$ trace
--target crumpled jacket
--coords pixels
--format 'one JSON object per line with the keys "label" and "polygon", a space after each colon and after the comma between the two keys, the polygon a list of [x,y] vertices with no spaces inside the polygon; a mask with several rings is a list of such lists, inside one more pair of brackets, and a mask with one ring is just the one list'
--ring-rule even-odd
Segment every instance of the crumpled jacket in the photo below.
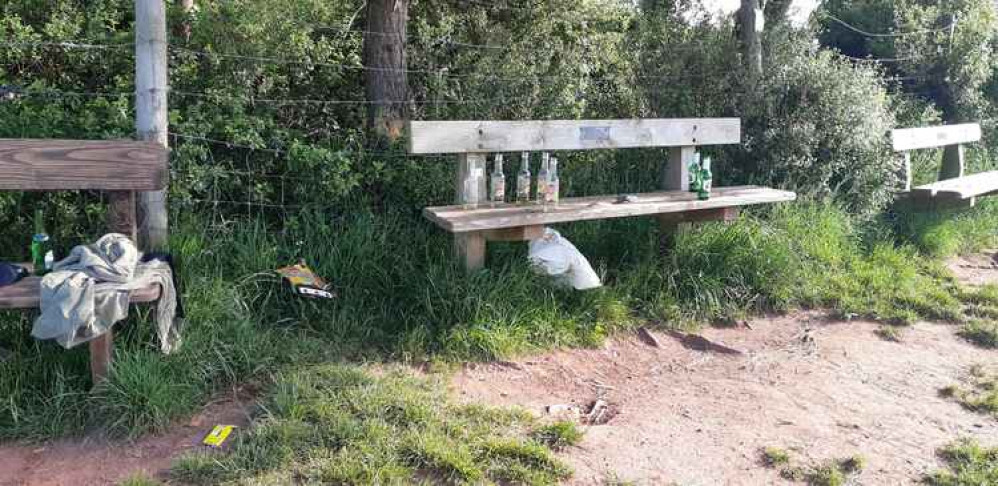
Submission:
{"label": "crumpled jacket", "polygon": [[54,339],[67,349],[96,338],[108,332],[115,323],[128,317],[130,291],[156,284],[162,288],[156,311],[156,326],[162,352],[169,354],[180,345],[179,326],[175,324],[176,304],[176,290],[173,285],[172,271],[167,263],[159,261],[140,263],[140,254],[133,242],[124,235],[112,233],[104,236],[92,245],[83,245],[73,248],[68,257],[54,264],[53,271],[42,277],[40,299],[41,314],[35,321],[31,334],[38,339]]}

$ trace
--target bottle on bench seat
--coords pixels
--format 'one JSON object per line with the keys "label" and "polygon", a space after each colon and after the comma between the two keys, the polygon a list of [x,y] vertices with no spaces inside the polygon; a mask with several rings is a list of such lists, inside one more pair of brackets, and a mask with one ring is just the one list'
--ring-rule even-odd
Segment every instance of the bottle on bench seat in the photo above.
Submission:
{"label": "bottle on bench seat", "polygon": [[41,276],[51,271],[54,261],[54,254],[51,243],[51,239],[45,230],[42,209],[36,210],[34,223],[35,229],[35,233],[32,238],[31,247],[32,262],[35,275]]}
{"label": "bottle on bench seat", "polygon": [[541,167],[537,177],[537,186],[535,198],[537,204],[546,204],[547,200],[549,177],[549,169],[550,157],[549,153],[546,152],[542,154]]}
{"label": "bottle on bench seat", "polygon": [[560,178],[559,178],[557,166],[558,166],[558,159],[555,157],[551,157],[549,161],[547,191],[545,201],[547,203],[556,205],[559,201]]}
{"label": "bottle on bench seat", "polygon": [[529,152],[522,152],[521,157],[521,167],[516,179],[516,199],[517,203],[526,203],[530,201],[531,181],[531,174],[529,166]]}
{"label": "bottle on bench seat", "polygon": [[505,177],[503,170],[503,162],[504,156],[500,154],[495,155],[494,170],[490,177],[491,181],[491,187],[490,198],[493,208],[498,203],[503,203],[505,199],[505,188],[506,184]]}

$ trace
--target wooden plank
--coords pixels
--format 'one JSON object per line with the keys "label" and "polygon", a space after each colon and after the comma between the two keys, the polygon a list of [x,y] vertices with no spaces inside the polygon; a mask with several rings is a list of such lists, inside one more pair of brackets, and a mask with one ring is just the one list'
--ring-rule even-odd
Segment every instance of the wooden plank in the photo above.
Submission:
{"label": "wooden plank", "polygon": [[943,159],[940,170],[938,179],[941,181],[951,179],[963,177],[965,172],[964,151],[963,145],[949,145],[944,148]]}
{"label": "wooden plank", "polygon": [[900,129],[896,129],[891,132],[892,143],[894,151],[902,151],[918,149],[939,147],[979,141],[981,137],[981,130],[979,124],[959,124],[954,125]]}
{"label": "wooden plank", "polygon": [[508,228],[483,231],[483,235],[487,241],[513,242],[514,241],[529,241],[540,238],[544,235],[545,228],[542,226],[523,226],[525,227]]}
{"label": "wooden plank", "polygon": [[[38,308],[40,303],[40,277],[30,276],[12,285],[0,287],[0,309],[27,309]],[[151,286],[133,291],[130,296],[130,302],[135,303],[143,303],[154,302],[159,298],[160,290],[158,285]]]}
{"label": "wooden plank", "polygon": [[166,149],[153,143],[129,141],[93,141],[0,139],[0,190],[38,191],[77,190],[150,191],[166,188],[168,176],[167,165],[168,153]]}
{"label": "wooden plank", "polygon": [[694,211],[662,214],[657,217],[662,224],[695,223],[715,221],[727,222],[731,222],[737,219],[740,212],[738,207],[707,209]]}
{"label": "wooden plank", "polygon": [[563,199],[558,205],[548,206],[504,204],[494,208],[486,207],[467,209],[461,206],[433,207],[424,209],[423,215],[447,231],[458,233],[527,226],[538,226],[577,221],[653,215],[791,201],[796,200],[796,193],[757,186],[738,186],[734,187],[714,188],[710,199],[703,201],[698,200],[696,194],[684,191],[669,191],[641,194],[637,194],[637,202],[617,203],[617,196],[600,196]]}
{"label": "wooden plank", "polygon": [[469,273],[485,267],[486,249],[486,240],[482,232],[468,232],[455,235],[455,251],[458,259]]}
{"label": "wooden plank", "polygon": [[136,206],[136,198],[134,192],[121,191],[112,191],[107,193],[109,201],[109,206],[107,215],[108,221],[107,225],[110,232],[119,233],[123,234],[131,238],[133,242],[137,241]]}
{"label": "wooden plank", "polygon": [[669,156],[668,161],[664,165],[661,180],[661,189],[666,190],[689,191],[689,165],[697,149],[692,146],[686,146],[684,147],[674,147],[669,149]]}
{"label": "wooden plank", "polygon": [[487,121],[410,121],[409,132],[410,136],[409,151],[414,154],[534,151],[577,150],[648,147],[664,147],[731,144],[741,143],[740,118],[692,118],[686,119],[575,120]]}
{"label": "wooden plank", "polygon": [[112,365],[113,349],[113,329],[108,329],[106,333],[90,341],[89,346],[91,367],[92,383],[95,387],[104,381],[109,373]]}
{"label": "wooden plank", "polygon": [[989,195],[998,193],[998,171],[990,171],[952,179],[945,180],[913,188],[910,196],[915,199],[949,199],[960,200]]}

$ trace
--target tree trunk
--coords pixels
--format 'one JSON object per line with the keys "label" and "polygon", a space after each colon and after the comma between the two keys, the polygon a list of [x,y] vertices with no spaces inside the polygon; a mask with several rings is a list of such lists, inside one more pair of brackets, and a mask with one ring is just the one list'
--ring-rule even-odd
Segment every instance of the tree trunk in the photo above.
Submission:
{"label": "tree trunk", "polygon": [[741,6],[738,13],[739,30],[743,61],[746,67],[751,80],[757,80],[762,72],[762,35],[765,25],[764,14],[757,0],[741,0]]}
{"label": "tree trunk", "polygon": [[195,0],[178,0],[177,3],[184,15],[182,22],[176,27],[176,35],[184,39],[184,41],[189,41],[192,33],[191,19],[195,6]]}
{"label": "tree trunk", "polygon": [[366,33],[364,39],[364,54],[366,94],[369,102],[368,128],[375,134],[393,141],[401,136],[405,121],[408,95],[406,70],[406,26],[409,4],[409,0],[368,0]]}

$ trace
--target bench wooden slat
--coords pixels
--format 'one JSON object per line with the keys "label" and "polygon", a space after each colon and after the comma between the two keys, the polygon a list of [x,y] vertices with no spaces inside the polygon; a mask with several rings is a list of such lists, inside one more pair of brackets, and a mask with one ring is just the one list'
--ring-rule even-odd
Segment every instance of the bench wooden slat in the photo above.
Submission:
{"label": "bench wooden slat", "polygon": [[0,139],[0,190],[35,191],[79,190],[134,191],[153,191],[166,188],[168,179],[168,151],[163,147],[151,142],[121,141],[36,140],[16,139]]}
{"label": "bench wooden slat", "polygon": [[927,148],[941,147],[979,141],[981,137],[981,129],[978,123],[941,126],[900,129],[892,130],[891,135],[894,151],[903,151]]}
{"label": "bench wooden slat", "polygon": [[[12,285],[0,287],[0,309],[23,309],[38,308],[40,304],[40,289],[41,277],[29,276]],[[159,285],[153,285],[148,287],[134,290],[129,298],[132,303],[143,303],[154,302],[159,298],[160,290]],[[24,266],[30,269],[30,265],[22,265]]]}
{"label": "bench wooden slat", "polygon": [[410,141],[409,152],[413,154],[471,153],[606,149],[642,147],[671,147],[705,145],[734,144],[740,143],[741,135],[740,118],[700,118],[693,119],[563,120],[497,121],[414,121],[409,123]]}
{"label": "bench wooden slat", "polygon": [[709,200],[699,201],[696,194],[685,191],[671,191],[637,194],[638,201],[630,203],[617,203],[617,196],[600,196],[563,199],[557,206],[549,205],[546,211],[541,205],[521,205],[505,204],[494,208],[486,204],[474,209],[467,209],[460,205],[424,208],[424,216],[445,230],[456,233],[473,232],[497,229],[544,225],[577,221],[664,214],[789,201],[796,200],[796,193],[757,186],[737,186],[714,189]]}
{"label": "bench wooden slat", "polygon": [[987,195],[998,191],[998,171],[990,171],[962,177],[940,181],[913,188],[911,192],[913,197],[931,198],[936,197],[958,199],[967,199]]}

